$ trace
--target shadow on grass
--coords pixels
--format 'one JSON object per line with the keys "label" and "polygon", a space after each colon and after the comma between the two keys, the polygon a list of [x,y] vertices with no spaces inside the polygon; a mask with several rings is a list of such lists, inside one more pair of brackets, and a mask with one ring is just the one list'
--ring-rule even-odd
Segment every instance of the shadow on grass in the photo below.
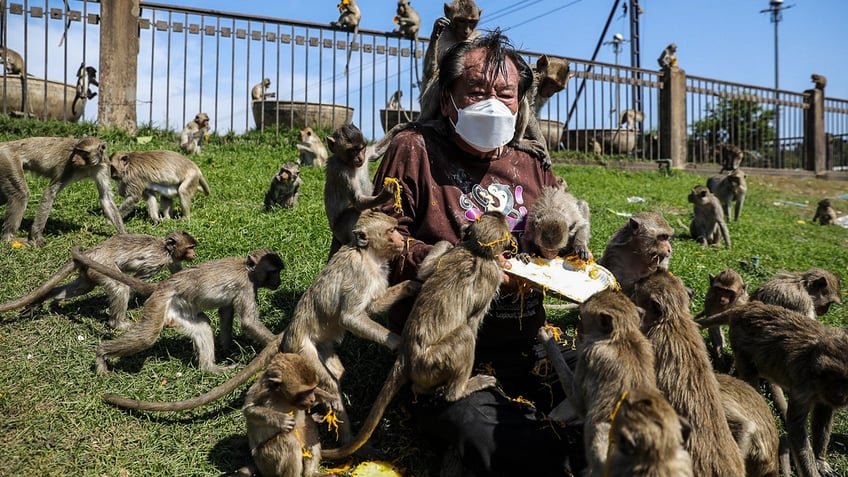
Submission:
{"label": "shadow on grass", "polygon": [[208,461],[218,469],[224,475],[228,475],[243,466],[250,462],[250,456],[248,440],[246,434],[233,434],[219,441],[210,451],[208,455]]}

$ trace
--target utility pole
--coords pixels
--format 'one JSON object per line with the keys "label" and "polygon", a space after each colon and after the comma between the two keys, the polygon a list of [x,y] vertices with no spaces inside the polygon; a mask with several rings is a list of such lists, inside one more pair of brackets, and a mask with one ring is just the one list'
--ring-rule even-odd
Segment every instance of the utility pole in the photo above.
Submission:
{"label": "utility pole", "polygon": [[769,9],[761,10],[760,13],[771,13],[770,19],[774,26],[774,82],[775,94],[774,117],[774,153],[775,167],[783,167],[783,161],[780,152],[780,110],[779,79],[779,44],[778,27],[779,23],[782,19],[782,11],[791,7],[794,5],[786,6],[783,5],[783,0],[769,0]]}
{"label": "utility pole", "polygon": [[615,33],[610,41],[605,42],[603,44],[612,45],[615,57],[616,73],[617,80],[616,85],[615,102],[614,109],[611,109],[612,125],[617,126],[616,115],[621,116],[620,103],[620,81],[619,56],[622,49],[622,45],[625,41],[623,35],[620,33]]}

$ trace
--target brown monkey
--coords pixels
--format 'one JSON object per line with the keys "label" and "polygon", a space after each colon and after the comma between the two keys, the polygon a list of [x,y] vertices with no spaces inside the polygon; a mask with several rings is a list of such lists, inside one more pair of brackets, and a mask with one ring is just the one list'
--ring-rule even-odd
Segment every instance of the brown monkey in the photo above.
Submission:
{"label": "brown monkey", "polygon": [[590,235],[589,211],[588,204],[582,200],[578,200],[571,194],[561,189],[552,187],[544,187],[539,197],[533,205],[526,219],[525,231],[521,238],[524,250],[547,259],[574,254],[581,260],[588,260],[591,255],[588,246]]}
{"label": "brown monkey", "polygon": [[[745,463],[745,477],[778,477],[780,473],[780,440],[775,420],[771,410],[763,395],[746,382],[726,374],[717,373],[716,378],[718,382],[722,405],[728,425]],[[788,470],[788,454],[784,467]]]}
{"label": "brown monkey", "polygon": [[[775,398],[775,404],[784,419],[796,471],[801,477],[833,476],[837,475],[826,461],[834,410],[848,405],[848,335],[844,329],[825,325],[784,307],[752,301],[747,304],[738,306],[718,315],[702,320],[703,325],[730,324],[729,338],[734,352],[734,361],[739,377],[753,386],[758,386],[758,378],[769,380],[772,391],[782,388],[788,391],[790,398],[789,403]],[[809,418],[811,431],[806,430]]]}
{"label": "brown monkey", "polygon": [[612,477],[693,477],[691,457],[684,447],[684,443],[690,435],[691,427],[685,419],[680,418],[658,390],[642,388],[629,391],[621,400],[620,407],[612,418],[612,430],[605,475]]}
{"label": "brown monkey", "polygon": [[264,202],[265,211],[271,211],[274,207],[289,208],[294,208],[298,205],[299,191],[302,184],[302,180],[299,176],[299,167],[297,163],[293,162],[288,162],[283,164],[279,171],[272,179],[268,190],[265,195]]}
{"label": "brown monkey", "polygon": [[366,211],[360,218],[355,229],[356,241],[341,247],[302,295],[295,308],[292,321],[284,335],[279,335],[246,367],[230,380],[199,397],[172,403],[163,403],[132,400],[113,395],[106,395],[103,400],[118,406],[140,410],[171,411],[190,409],[210,402],[228,393],[253,376],[267,364],[269,359],[278,351],[295,352],[307,359],[318,374],[320,386],[333,397],[325,402],[342,415],[342,432],[349,432],[349,421],[346,417],[339,385],[344,368],[334,348],[346,331],[381,344],[393,350],[399,346],[400,338],[372,320],[370,316],[383,313],[397,300],[414,295],[418,288],[416,282],[403,282],[388,289],[388,272],[386,266],[389,259],[401,252],[404,246],[403,238],[396,229],[397,220],[376,211]]}
{"label": "brown monkey", "polygon": [[416,10],[412,8],[409,0],[398,0],[397,4],[396,15],[392,21],[399,26],[392,32],[402,37],[413,40],[417,40],[418,34],[420,28],[421,22],[420,16]]}
{"label": "brown monkey", "polygon": [[703,246],[718,244],[722,237],[727,248],[731,248],[731,242],[722,207],[719,201],[710,191],[707,187],[698,185],[692,188],[687,200],[694,205],[693,217],[690,226],[690,234],[692,238]]}
{"label": "brown monkey", "polygon": [[834,223],[837,217],[835,210],[832,207],[830,199],[826,198],[819,201],[812,222],[814,223],[818,221],[820,225],[828,225]]}
{"label": "brown monkey", "polygon": [[401,103],[401,98],[403,94],[402,90],[396,90],[391,96],[386,105],[385,110],[399,110],[403,109]]}
{"label": "brown monkey", "polygon": [[444,3],[444,17],[440,17],[434,22],[429,43],[424,55],[424,85],[428,85],[438,77],[439,65],[444,55],[449,48],[457,43],[475,38],[481,34],[476,28],[481,16],[482,11],[473,0],[452,0],[451,3]]}
{"label": "brown monkey", "polygon": [[759,286],[751,295],[751,300],[785,307],[814,319],[825,314],[833,303],[841,304],[841,282],[840,277],[828,270],[814,267],[802,272],[783,272],[779,273]]}
{"label": "brown monkey", "polygon": [[366,142],[360,130],[354,124],[345,124],[336,130],[327,140],[328,145],[333,154],[328,160],[326,170],[326,179],[324,187],[324,204],[330,227],[338,244],[349,244],[353,238],[352,230],[361,212],[388,202],[394,198],[398,191],[396,183],[391,182],[376,195],[372,195],[373,189],[364,153]]}
{"label": "brown monkey", "polygon": [[552,96],[565,88],[571,75],[570,66],[567,61],[545,55],[541,55],[538,59],[533,71],[534,82],[529,94],[529,100],[531,104],[534,115],[538,116],[542,108]]}
{"label": "brown monkey", "polygon": [[631,109],[625,109],[620,116],[619,124],[619,128],[634,129],[636,128],[637,123],[640,123],[644,121],[644,112]]}
{"label": "brown monkey", "polygon": [[679,278],[663,270],[659,270],[636,283],[631,298],[637,306],[645,310],[642,320],[642,330],[652,344],[656,359],[657,385],[680,416],[688,420],[694,430],[686,446],[692,459],[695,476],[744,476],[744,463],[740,452],[735,452],[730,449],[737,449],[722,407],[718,383],[709,360],[705,344],[689,310],[690,299],[687,289]]}
{"label": "brown monkey", "polygon": [[82,139],[51,137],[35,137],[0,143],[0,204],[7,204],[0,240],[9,241],[14,240],[25,212],[30,192],[23,171],[48,178],[50,182],[42,195],[39,208],[29,234],[29,241],[38,246],[44,246],[43,231],[57,194],[66,186],[81,179],[93,179],[96,185],[104,212],[119,233],[126,233],[121,216],[114,202],[105,142],[93,137],[86,137]]}
{"label": "brown monkey", "polygon": [[624,292],[628,295],[632,290],[633,284],[643,277],[648,275],[656,270],[667,270],[672,252],[671,239],[675,232],[660,213],[647,211],[635,214],[610,238],[603,255],[598,261],[600,265],[608,269],[615,277]]}
{"label": "brown monkey", "polygon": [[677,50],[677,47],[675,43],[671,43],[666,46],[657,60],[661,70],[677,67],[677,59],[675,55]]}
{"label": "brown monkey", "polygon": [[295,477],[309,477],[329,475],[317,471],[322,457],[317,425],[307,414],[308,410],[326,397],[326,393],[319,387],[316,373],[307,360],[295,353],[277,353],[272,358],[266,369],[256,382],[248,390],[242,410],[245,417],[249,445],[254,466],[239,469],[238,475],[251,476],[258,470],[261,476]]}
{"label": "brown monkey", "polygon": [[86,67],[84,61],[80,66],[77,72],[77,79],[75,96],[73,100],[71,110],[75,115],[77,112],[77,103],[83,100],[89,100],[95,97],[98,93],[91,91],[91,86],[100,86],[96,78],[96,69],[90,66]]}
{"label": "brown monkey", "polygon": [[251,90],[251,96],[253,101],[263,101],[269,98],[273,98],[277,95],[273,92],[269,92],[267,91],[270,86],[271,82],[270,78],[264,78],[262,82],[255,84]]}
{"label": "brown monkey", "polygon": [[201,154],[201,143],[205,136],[209,130],[209,116],[205,113],[201,112],[196,115],[194,119],[186,124],[181,133],[180,142],[180,149],[186,154]]}
{"label": "brown monkey", "polygon": [[[348,32],[353,32],[354,39],[358,33],[358,30],[362,15],[360,9],[355,0],[341,0],[337,7],[340,13],[338,20],[330,23],[331,27],[341,29]],[[351,54],[353,49],[352,45],[348,45],[347,57],[345,67],[345,75],[348,74]]]}
{"label": "brown monkey", "polygon": [[[89,257],[98,262],[115,266],[121,272],[132,275],[141,280],[146,280],[167,266],[172,273],[180,271],[182,261],[192,261],[195,257],[196,240],[186,232],[176,231],[163,238],[139,234],[118,234],[98,244],[84,253]],[[121,330],[127,329],[131,324],[126,315],[131,291],[128,286],[92,270],[78,267],[74,261],[69,261],[59,271],[28,295],[0,305],[0,312],[5,312],[26,306],[24,313],[31,311],[43,302],[49,300],[60,300],[84,295],[99,285],[104,287],[109,298],[109,327]],[[70,283],[63,285],[59,284],[76,271],[78,276]]]}
{"label": "brown monkey", "polygon": [[192,161],[179,153],[167,150],[158,150],[154,151],[117,151],[112,154],[110,160],[112,177],[118,181],[118,194],[125,198],[120,208],[121,217],[127,218],[135,207],[139,199],[144,198],[147,204],[149,217],[155,224],[160,222],[159,207],[156,197],[158,192],[162,203],[162,219],[167,220],[171,219],[171,211],[174,197],[179,196],[183,219],[189,220],[191,216],[191,202],[199,186],[207,196],[210,192],[209,186],[198,166]]}
{"label": "brown monkey", "polygon": [[580,321],[577,326],[577,363],[575,369],[575,379],[578,390],[572,401],[578,414],[584,417],[584,446],[590,476],[603,476],[609,445],[610,417],[623,392],[639,392],[644,389],[658,393],[654,368],[654,354],[649,342],[639,329],[639,310],[622,292],[609,288],[593,295],[581,304],[579,310]]}
{"label": "brown monkey", "polygon": [[723,142],[715,145],[714,149],[714,153],[719,159],[722,165],[720,173],[727,171],[732,171],[739,168],[744,157],[742,149],[730,143]]}
{"label": "brown monkey", "polygon": [[238,314],[243,331],[255,342],[264,345],[273,340],[274,336],[258,318],[256,295],[259,288],[276,289],[280,283],[280,273],[285,265],[275,252],[265,249],[250,252],[246,258],[234,257],[212,260],[184,270],[157,284],[150,284],[125,275],[89,258],[76,247],[72,251],[72,257],[83,265],[127,284],[135,290],[148,295],[140,320],[119,337],[101,342],[96,354],[96,372],[101,375],[109,373],[108,358],[130,356],[153,346],[164,326],[174,326],[181,332],[190,336],[202,370],[216,372],[226,369],[216,365],[213,331],[204,311],[217,308],[220,321],[220,341],[225,349],[232,344],[233,314]]}
{"label": "brown monkey", "polygon": [[730,216],[730,205],[731,201],[735,202],[734,213],[734,221],[738,221],[745,198],[747,190],[747,186],[744,172],[737,168],[726,175],[721,174],[710,177],[707,182],[707,187],[711,193],[715,195],[722,205],[725,217],[729,220]]}
{"label": "brown monkey", "polygon": [[815,89],[824,90],[827,84],[827,80],[825,76],[818,74],[811,74],[811,80],[814,84]]}
{"label": "brown monkey", "polygon": [[328,157],[328,153],[325,145],[311,127],[307,126],[299,130],[299,138],[296,147],[299,152],[299,156],[298,163],[309,166],[324,167]]}
{"label": "brown monkey", "polygon": [[[709,274],[709,285],[704,302],[704,310],[693,318],[697,319],[706,316],[711,316],[748,301],[747,285],[736,271],[728,268],[715,275]],[[710,343],[708,349],[714,365],[718,369],[723,372],[729,372],[731,362],[726,361],[724,353],[725,341],[720,326],[713,326],[708,329]]]}
{"label": "brown monkey", "polygon": [[427,264],[428,274],[413,305],[403,329],[399,354],[361,430],[349,444],[337,449],[323,450],[324,458],[336,460],[355,452],[369,439],[390,401],[401,387],[408,382],[412,382],[412,390],[416,395],[439,394],[446,402],[455,402],[476,391],[494,386],[497,378],[487,375],[471,376],[478,328],[504,278],[502,252],[515,245],[505,218],[500,212],[487,212],[466,228],[461,242]]}
{"label": "brown monkey", "polygon": [[19,75],[25,78],[26,74],[26,70],[23,58],[20,54],[13,50],[4,47],[0,47],[0,62],[4,67],[6,75]]}

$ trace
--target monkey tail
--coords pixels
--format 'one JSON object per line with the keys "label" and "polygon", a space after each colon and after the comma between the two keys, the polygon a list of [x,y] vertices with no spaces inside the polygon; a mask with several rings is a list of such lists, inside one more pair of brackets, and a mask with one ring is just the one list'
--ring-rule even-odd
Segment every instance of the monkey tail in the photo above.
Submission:
{"label": "monkey tail", "polygon": [[199,179],[199,184],[201,188],[206,195],[210,195],[210,188],[204,176],[201,175]]}
{"label": "monkey tail", "polygon": [[322,449],[321,454],[322,459],[331,460],[339,460],[352,454],[368,441],[384,413],[388,405],[403,385],[407,383],[408,377],[405,371],[406,366],[402,357],[398,357],[395,362],[361,429],[349,443],[339,448],[331,449]]}
{"label": "monkey tail", "polygon": [[125,284],[137,292],[148,296],[152,294],[156,287],[154,284],[151,284],[132,276],[125,274],[118,270],[111,268],[92,259],[83,253],[79,246],[74,246],[71,251],[71,254],[75,262],[113,279]]}
{"label": "monkey tail", "polygon": [[0,312],[4,312],[9,311],[29,305],[40,300],[51,290],[57,286],[65,279],[72,274],[76,267],[74,261],[69,261],[62,268],[35,290],[27,295],[0,305]]}
{"label": "monkey tail", "polygon": [[[348,43],[347,55],[345,67],[344,72],[345,76],[347,76],[349,72],[349,65],[353,47],[352,46],[352,41]],[[353,32],[354,41],[358,33],[358,26],[355,26]]]}
{"label": "monkey tail", "polygon": [[275,339],[268,343],[261,353],[237,374],[224,383],[197,397],[180,401],[166,402],[143,401],[127,398],[111,393],[104,394],[103,401],[118,407],[135,410],[152,411],[179,411],[192,409],[212,402],[230,393],[265,368],[272,358],[278,351],[284,333],[280,333]]}

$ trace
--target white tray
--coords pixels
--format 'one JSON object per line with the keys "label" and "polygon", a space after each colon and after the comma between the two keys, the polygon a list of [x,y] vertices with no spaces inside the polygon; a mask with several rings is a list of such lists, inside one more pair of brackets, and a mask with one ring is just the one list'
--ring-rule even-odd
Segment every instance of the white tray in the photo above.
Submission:
{"label": "white tray", "polygon": [[591,261],[582,261],[574,257],[547,259],[533,256],[526,264],[517,258],[508,259],[512,269],[504,270],[508,273],[531,282],[548,293],[552,293],[562,298],[581,303],[597,292],[612,286],[616,288],[619,286],[613,274],[605,268]]}

